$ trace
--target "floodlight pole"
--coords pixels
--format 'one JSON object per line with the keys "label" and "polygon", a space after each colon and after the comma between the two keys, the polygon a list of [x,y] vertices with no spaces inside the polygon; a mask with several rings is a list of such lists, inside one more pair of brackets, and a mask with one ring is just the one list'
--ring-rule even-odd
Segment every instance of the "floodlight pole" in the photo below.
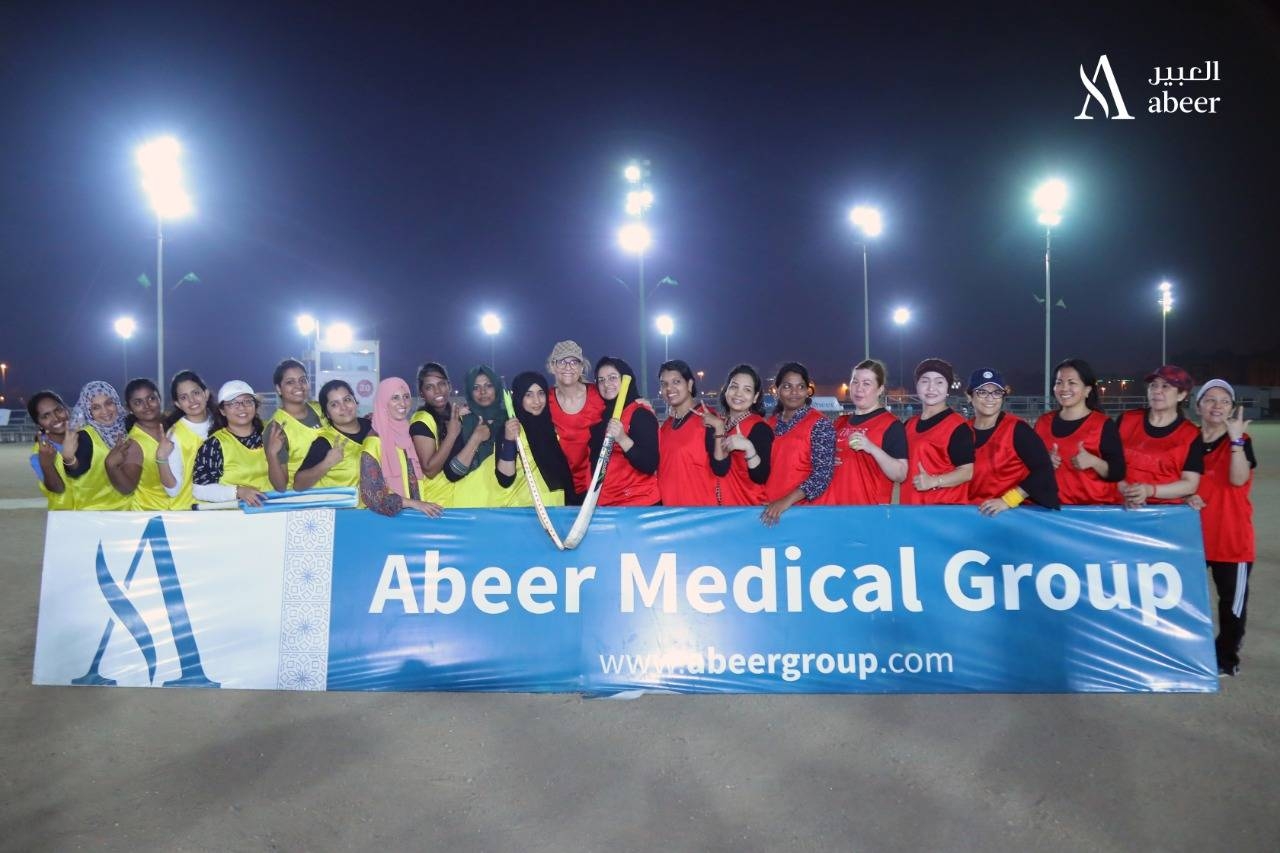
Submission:
{"label": "floodlight pole", "polygon": [[644,253],[643,249],[638,252],[638,280],[639,314],[640,344],[640,397],[648,398],[647,389],[648,370],[647,365],[647,350],[646,341],[648,333],[648,328],[646,318],[646,310],[644,280]]}
{"label": "floodlight pole", "polygon": [[1051,227],[1046,226],[1045,277],[1045,342],[1044,365],[1044,410],[1048,412],[1050,408],[1051,362],[1050,350],[1051,340],[1051,313],[1052,309],[1050,268],[1051,246]]}
{"label": "floodlight pole", "polygon": [[869,335],[869,295],[868,272],[868,256],[867,245],[864,239],[862,246],[863,251],[864,281],[864,360],[870,360]]}
{"label": "floodlight pole", "polygon": [[[167,384],[165,379],[164,354],[163,271],[163,249],[164,245],[163,228],[163,217],[157,213],[156,223],[157,259],[157,277],[155,282],[157,305],[157,386],[162,390]],[[163,389],[160,394],[163,404]]]}

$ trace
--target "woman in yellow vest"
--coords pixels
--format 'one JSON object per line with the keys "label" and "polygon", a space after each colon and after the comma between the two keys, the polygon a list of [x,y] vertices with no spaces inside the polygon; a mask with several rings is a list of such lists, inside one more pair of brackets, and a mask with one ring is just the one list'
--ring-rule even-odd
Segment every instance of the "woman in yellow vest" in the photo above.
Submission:
{"label": "woman in yellow vest", "polygon": [[137,511],[153,511],[170,509],[173,505],[173,499],[167,490],[178,486],[169,463],[174,446],[164,427],[159,389],[150,379],[137,378],[130,381],[125,387],[125,401],[130,411],[125,420],[133,445],[127,450],[122,470],[122,476],[130,494],[130,509]]}
{"label": "woman in yellow vest", "polygon": [[262,506],[265,492],[271,490],[263,444],[263,424],[258,415],[258,400],[251,386],[239,379],[223,383],[217,395],[218,409],[214,417],[213,431],[197,452],[193,473],[193,495],[200,502],[224,502],[238,499],[254,506]]}
{"label": "woman in yellow vest", "polygon": [[480,366],[468,371],[466,378],[466,405],[457,407],[461,420],[460,444],[445,469],[445,474],[453,484],[452,505],[456,507],[502,507],[508,505],[510,489],[515,480],[515,439],[507,435],[505,407],[500,395],[502,388],[501,381],[491,368]]}
{"label": "woman in yellow vest", "polygon": [[168,456],[169,466],[176,484],[165,489],[172,499],[174,509],[189,510],[194,504],[193,475],[196,455],[212,430],[213,416],[208,404],[210,395],[206,384],[194,371],[184,370],[174,375],[170,384],[170,397],[174,407],[167,415],[164,422],[173,446]]}
{"label": "woman in yellow vest", "polygon": [[305,367],[296,359],[286,359],[277,365],[273,373],[273,380],[280,404],[273,414],[264,437],[271,485],[279,491],[293,488],[293,477],[306,456],[323,425],[320,407],[309,399],[310,387]]}
{"label": "woman in yellow vest", "polygon": [[421,499],[421,471],[409,430],[409,420],[413,398],[407,383],[399,377],[389,377],[380,383],[376,392],[371,420],[373,429],[364,441],[360,458],[360,499],[366,507],[382,515],[394,516],[404,509],[414,509],[430,517],[438,517],[444,510],[439,504]]}
{"label": "woman in yellow vest", "polygon": [[319,401],[328,424],[321,430],[294,476],[294,489],[300,491],[315,487],[355,487],[360,483],[359,460],[364,440],[368,437],[371,427],[369,419],[358,416],[358,405],[353,389],[344,380],[331,380],[321,387]]}
{"label": "woman in yellow vest", "polygon": [[126,454],[133,442],[126,434],[125,417],[119,396],[112,385],[104,381],[91,381],[82,388],[60,453],[75,507],[80,510],[126,510],[130,507],[129,487],[124,482],[122,468]]}
{"label": "woman in yellow vest", "polygon": [[41,493],[46,497],[49,510],[74,510],[73,492],[68,484],[60,453],[66,438],[70,417],[70,413],[61,397],[51,390],[41,390],[28,399],[27,408],[31,421],[38,425],[39,431],[30,459]]}
{"label": "woman in yellow vest", "polygon": [[[523,440],[522,445],[531,452],[530,465],[534,479],[534,485],[546,506],[562,506],[573,502],[573,480],[567,459],[558,441],[548,406],[548,379],[538,371],[529,371],[518,374],[512,381],[513,407]],[[531,487],[522,464],[516,463],[515,482],[509,492],[509,506],[531,506],[533,502]]]}
{"label": "woman in yellow vest", "polygon": [[443,472],[451,456],[460,448],[461,419],[459,413],[451,401],[452,388],[445,367],[437,362],[427,362],[418,369],[417,380],[422,406],[410,418],[410,432],[423,475],[423,499],[446,506],[453,506],[453,484]]}

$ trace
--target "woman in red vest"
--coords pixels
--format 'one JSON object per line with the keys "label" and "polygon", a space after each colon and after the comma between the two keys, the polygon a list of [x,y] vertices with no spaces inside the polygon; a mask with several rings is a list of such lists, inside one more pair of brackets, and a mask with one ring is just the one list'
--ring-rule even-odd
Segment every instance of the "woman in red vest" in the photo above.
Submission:
{"label": "woman in red vest", "polygon": [[834,430],[831,422],[811,407],[813,386],[806,368],[796,361],[782,365],[775,380],[778,403],[768,422],[774,433],[771,451],[771,471],[766,488],[767,503],[761,517],[766,526],[775,525],[786,510],[797,503],[817,501],[830,484],[834,465]]}
{"label": "woman in red vest", "polygon": [[1002,410],[1003,401],[1008,391],[999,372],[988,367],[972,372],[966,391],[974,411],[974,417],[970,423],[974,436],[975,457],[973,478],[969,484],[971,501],[978,505],[983,516],[992,516],[1019,505],[1029,498],[1039,506],[1057,510],[1060,506],[1054,470],[1046,448],[1030,426],[1020,418],[1007,415]]}
{"label": "woman in red vest", "polygon": [[[623,359],[605,356],[595,364],[598,392],[604,403],[602,418],[590,430],[590,466],[592,471],[601,453],[605,436],[612,436],[615,442],[598,502],[598,506],[653,506],[662,503],[656,474],[659,465],[658,426],[655,415],[647,404],[639,400],[633,370]],[[631,376],[633,381],[628,388],[620,418],[612,419],[612,410],[621,388],[623,375]]]}
{"label": "woman in red vest", "polygon": [[668,360],[661,365],[658,375],[660,390],[668,405],[667,416],[659,429],[659,465],[657,474],[663,506],[713,506],[717,504],[716,479],[710,464],[716,438],[716,430],[706,419],[707,409],[698,401],[696,381],[690,366],[684,360]]}
{"label": "woman in red vest", "polygon": [[816,503],[832,505],[891,504],[894,484],[906,479],[908,450],[905,431],[901,422],[883,406],[885,367],[879,360],[867,359],[854,366],[849,383],[849,396],[854,406],[854,413],[841,415],[835,422],[835,466],[830,486]]}
{"label": "woman in red vest", "polygon": [[1034,429],[1048,451],[1055,473],[1061,503],[1065,505],[1115,504],[1120,500],[1115,484],[1125,478],[1124,452],[1117,426],[1102,413],[1095,373],[1088,362],[1081,359],[1067,359],[1056,365],[1053,392],[1060,409],[1038,417]]}
{"label": "woman in red vest", "polygon": [[1125,453],[1126,471],[1125,479],[1119,483],[1119,491],[1126,507],[1134,508],[1145,504],[1176,503],[1196,492],[1203,469],[1203,445],[1198,440],[1200,433],[1181,413],[1192,386],[1192,378],[1185,370],[1174,365],[1164,365],[1146,377],[1148,407],[1124,412],[1116,421]]}
{"label": "woman in red vest", "polygon": [[582,348],[573,340],[564,340],[555,345],[547,360],[547,369],[555,384],[547,399],[556,434],[573,476],[573,495],[566,491],[566,503],[580,503],[588,488],[592,474],[589,446],[591,429],[604,417],[605,405],[597,388],[584,379],[586,363]]}
{"label": "woman in red vest", "polygon": [[939,358],[928,358],[918,364],[915,371],[917,395],[922,405],[921,414],[913,417],[906,424],[908,448],[908,479],[901,484],[898,502],[905,505],[932,504],[969,504],[969,482],[973,476],[974,447],[972,430],[962,416],[947,406],[947,399],[954,380],[954,371],[951,364]]}
{"label": "woman in red vest", "polygon": [[1202,385],[1197,396],[1197,407],[1201,420],[1200,440],[1203,456],[1203,473],[1196,494],[1188,498],[1187,503],[1200,510],[1206,560],[1218,592],[1219,632],[1215,642],[1219,673],[1231,676],[1239,674],[1239,654],[1245,632],[1248,597],[1248,581],[1255,556],[1255,542],[1251,500],[1252,470],[1257,465],[1241,406],[1231,417],[1235,401],[1234,388],[1224,380],[1214,379]]}
{"label": "woman in red vest", "polygon": [[725,414],[724,420],[710,411],[703,417],[713,430],[715,441],[712,453],[711,467],[716,477],[715,483],[717,503],[724,506],[763,506],[766,502],[766,485],[770,478],[773,429],[765,422],[760,376],[752,366],[744,363],[731,368],[719,397],[721,409]]}

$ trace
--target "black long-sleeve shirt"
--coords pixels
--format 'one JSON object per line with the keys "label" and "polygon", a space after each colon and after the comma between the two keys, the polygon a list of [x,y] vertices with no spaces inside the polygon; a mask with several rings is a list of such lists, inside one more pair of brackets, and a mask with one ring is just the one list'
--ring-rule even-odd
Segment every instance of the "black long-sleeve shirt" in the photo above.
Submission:
{"label": "black long-sleeve shirt", "polygon": [[[1014,427],[1013,442],[1015,452],[1029,470],[1027,475],[1018,485],[1036,505],[1059,510],[1060,503],[1055,472],[1048,452],[1040,438],[1026,422],[1018,419]],[[982,447],[991,437],[999,423],[1008,415],[1002,412],[990,429],[982,430],[974,429],[974,449]]]}

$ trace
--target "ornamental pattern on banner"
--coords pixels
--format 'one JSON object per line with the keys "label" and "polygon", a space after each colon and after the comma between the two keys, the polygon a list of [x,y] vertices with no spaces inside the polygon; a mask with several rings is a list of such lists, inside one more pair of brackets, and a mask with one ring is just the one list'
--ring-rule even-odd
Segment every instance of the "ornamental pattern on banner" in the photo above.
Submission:
{"label": "ornamental pattern on banner", "polygon": [[287,513],[284,556],[284,579],[281,602],[281,627],[277,684],[278,689],[325,691],[327,680],[328,645],[334,526],[334,511],[330,509],[315,509]]}

